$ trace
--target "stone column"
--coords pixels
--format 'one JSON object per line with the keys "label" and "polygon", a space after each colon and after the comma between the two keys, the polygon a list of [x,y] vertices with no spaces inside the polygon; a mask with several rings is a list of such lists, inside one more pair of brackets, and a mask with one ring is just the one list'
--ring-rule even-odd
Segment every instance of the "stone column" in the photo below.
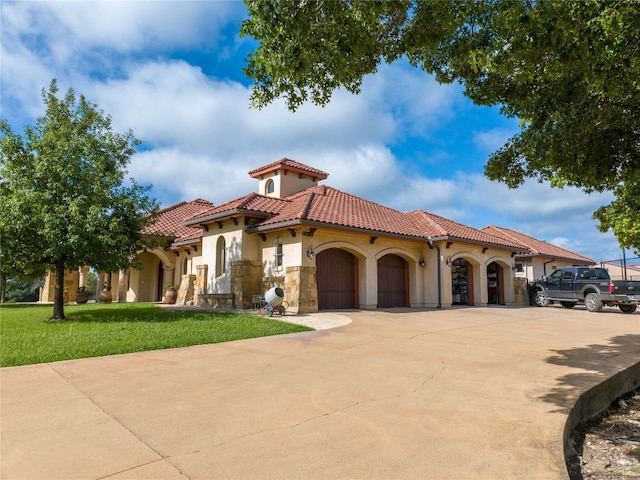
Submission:
{"label": "stone column", "polygon": [[194,294],[194,290],[193,286],[196,279],[196,275],[187,274],[183,274],[181,278],[180,288],[179,289],[176,304],[185,305],[193,298]]}
{"label": "stone column", "polygon": [[97,276],[96,291],[96,302],[100,302],[100,294],[103,290],[105,283],[105,276],[104,272],[98,272]]}
{"label": "stone column", "polygon": [[202,296],[207,293],[208,281],[208,267],[207,263],[202,265],[197,265],[196,268],[197,272],[196,276],[194,296],[194,305],[200,305]]}
{"label": "stone column", "polygon": [[163,267],[163,289],[165,289],[169,285],[175,284],[175,267],[172,266],[168,267],[164,266],[166,267]]}
{"label": "stone column", "polygon": [[55,284],[53,272],[47,271],[44,282],[43,286],[40,292],[39,302],[43,302],[44,303],[53,301],[54,284]]}
{"label": "stone column", "polygon": [[232,292],[234,295],[234,305],[238,308],[252,308],[251,297],[260,293],[261,277],[261,261],[231,261],[231,280]]}
{"label": "stone column", "polygon": [[529,296],[527,279],[522,277],[517,277],[513,279],[514,289],[514,301],[515,305],[522,306],[530,306],[530,301]]}
{"label": "stone column", "polygon": [[285,299],[289,305],[287,311],[293,313],[310,313],[318,311],[318,295],[316,279],[316,266],[294,266],[286,268],[285,291]]}
{"label": "stone column", "polygon": [[79,288],[86,287],[86,282],[88,272],[89,274],[90,267],[88,266],[84,266],[79,269]]}

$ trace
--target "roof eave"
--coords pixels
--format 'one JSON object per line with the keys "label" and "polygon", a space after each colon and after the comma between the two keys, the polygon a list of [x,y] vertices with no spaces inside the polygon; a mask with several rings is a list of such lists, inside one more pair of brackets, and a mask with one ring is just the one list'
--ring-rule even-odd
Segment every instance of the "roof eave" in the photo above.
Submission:
{"label": "roof eave", "polygon": [[258,225],[250,227],[246,229],[247,233],[263,233],[268,231],[272,231],[295,226],[309,226],[330,228],[360,233],[364,233],[372,235],[380,235],[397,238],[414,239],[423,241],[428,238],[425,236],[420,236],[403,234],[356,227],[347,226],[322,222],[297,219],[294,219],[267,225]]}
{"label": "roof eave", "polygon": [[270,217],[270,213],[244,209],[235,208],[203,217],[200,217],[181,224],[184,226],[196,226],[222,220],[238,215],[250,216],[252,217],[265,219]]}
{"label": "roof eave", "polygon": [[561,260],[580,263],[584,263],[586,265],[596,264],[594,260],[586,258],[587,259],[579,259],[571,257],[565,257],[556,255],[552,255],[538,252],[539,253],[534,253],[518,254],[517,257],[541,257],[552,258],[557,260]]}
{"label": "roof eave", "polygon": [[485,246],[491,248],[497,248],[505,250],[509,250],[513,252],[528,252],[524,248],[520,246],[518,247],[514,246],[502,245],[489,242],[479,241],[481,240],[466,239],[461,237],[449,236],[438,237],[432,238],[432,241],[456,241],[478,245]]}
{"label": "roof eave", "polygon": [[197,238],[195,239],[187,240],[179,242],[174,242],[172,243],[170,248],[172,249],[185,246],[189,246],[202,243],[202,238]]}

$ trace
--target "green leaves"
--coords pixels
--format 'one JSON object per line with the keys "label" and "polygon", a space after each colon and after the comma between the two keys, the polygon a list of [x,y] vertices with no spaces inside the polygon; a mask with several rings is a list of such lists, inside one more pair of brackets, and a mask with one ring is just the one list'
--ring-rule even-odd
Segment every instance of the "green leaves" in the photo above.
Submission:
{"label": "green leaves", "polygon": [[[253,36],[261,45],[247,58],[246,74],[256,80],[252,97],[253,106],[261,107],[282,96],[293,111],[308,99],[319,105],[327,105],[334,90],[341,87],[357,94],[364,76],[375,72],[380,62],[391,62],[405,55],[412,65],[435,75],[438,82],[461,82],[466,95],[479,105],[499,105],[503,114],[522,120],[522,131],[491,157],[485,169],[486,176],[515,188],[530,177],[557,186],[574,185],[588,192],[610,190],[620,195],[620,203],[629,198],[623,186],[640,170],[640,8],[635,0],[606,1],[602,0],[561,1],[549,0],[469,0],[343,1],[245,0],[251,17],[243,23],[242,34]],[[630,223],[640,224],[639,211],[628,208]],[[619,235],[634,230],[617,222]]]}
{"label": "green leaves", "polygon": [[408,0],[355,2],[331,1],[295,1],[289,0],[270,2],[247,0],[246,4],[252,18],[244,22],[241,29],[241,36],[249,35],[261,41],[259,49],[249,55],[245,72],[257,81],[251,99],[253,105],[260,108],[280,97],[284,97],[290,109],[294,110],[309,99],[319,105],[327,105],[335,88],[344,87],[352,93],[359,93],[363,76],[375,72],[382,58],[397,59],[402,53],[398,46],[400,32],[405,20]]}
{"label": "green leaves", "polygon": [[631,248],[635,249],[636,254],[640,254],[640,221],[638,221],[640,214],[640,171],[637,176],[618,186],[614,191],[616,198],[611,204],[601,207],[592,216],[600,222],[598,226],[599,230],[605,232],[611,229],[620,243],[621,248],[627,249]]}
{"label": "green leaves", "polygon": [[132,178],[125,184],[126,168],[138,142],[130,131],[122,135],[113,131],[110,118],[82,96],[78,99],[71,88],[61,100],[55,79],[47,90],[42,92],[46,110],[33,126],[27,127],[23,137],[14,134],[6,122],[1,123],[0,185],[3,201],[0,206],[0,221],[2,237],[2,272],[16,272],[21,270],[46,269],[61,265],[67,270],[87,265],[110,272],[127,267],[137,251],[144,249],[145,243],[141,233],[158,207],[157,202],[148,196],[149,188],[140,186]]}

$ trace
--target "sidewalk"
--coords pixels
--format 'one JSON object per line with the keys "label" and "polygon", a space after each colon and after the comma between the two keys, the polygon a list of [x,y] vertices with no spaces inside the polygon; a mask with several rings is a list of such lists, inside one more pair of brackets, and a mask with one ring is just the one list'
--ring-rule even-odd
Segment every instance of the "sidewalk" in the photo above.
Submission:
{"label": "sidewalk", "polygon": [[[640,360],[640,313],[625,315],[612,310],[593,315],[582,309],[497,307],[423,311],[412,310],[329,313],[325,321],[347,324],[331,329],[211,345],[0,369],[1,416],[0,475],[1,479],[169,479],[567,479],[563,453],[563,431],[568,414],[581,393]],[[323,313],[308,317],[322,323]]]}

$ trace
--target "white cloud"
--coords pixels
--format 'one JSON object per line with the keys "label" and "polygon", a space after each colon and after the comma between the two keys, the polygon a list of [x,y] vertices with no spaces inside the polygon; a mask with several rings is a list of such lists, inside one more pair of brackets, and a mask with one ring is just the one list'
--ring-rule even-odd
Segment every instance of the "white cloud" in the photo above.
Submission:
{"label": "white cloud", "polygon": [[517,132],[517,129],[501,128],[496,128],[484,131],[478,131],[474,132],[473,140],[478,149],[487,153],[491,153],[496,151],[502,147],[506,142],[510,138]]}
{"label": "white cloud", "polygon": [[[17,99],[24,109],[26,115],[36,115],[41,104],[39,96],[33,94],[48,86],[52,78],[57,78],[62,90],[72,87],[79,93],[92,93],[83,89],[89,79],[122,77],[121,65],[129,63],[130,56],[161,56],[175,49],[206,48],[216,51],[215,47],[222,36],[221,29],[232,20],[236,21],[246,13],[242,2],[162,1],[46,1],[42,2],[2,2],[1,28],[2,64],[1,74],[3,93],[10,90],[12,99]],[[3,99],[3,107],[8,100]]]}
{"label": "white cloud", "polygon": [[367,101],[392,114],[399,128],[397,135],[403,137],[409,135],[425,137],[433,137],[436,131],[453,121],[455,117],[455,112],[467,101],[461,96],[462,89],[458,84],[442,85],[438,84],[433,77],[422,71],[410,67],[406,61],[401,61],[390,65],[382,65],[376,74],[365,78],[363,85],[363,95],[367,97]]}
{"label": "white cloud", "polygon": [[[54,77],[59,78],[61,90],[71,86],[112,116],[116,131],[133,130],[147,150],[133,157],[129,172],[142,184],[153,183],[154,192],[164,204],[201,197],[220,203],[255,190],[257,183],[246,174],[249,170],[286,156],[329,172],[327,183],[342,190],[405,211],[420,208],[475,227],[493,224],[514,228],[598,259],[615,254],[615,238],[598,232],[590,215],[597,207],[610,201],[610,195],[586,195],[576,189],[555,190],[532,181],[515,191],[489,180],[466,165],[452,164],[447,178],[439,178],[437,167],[458,157],[440,140],[463,128],[470,130],[468,140],[483,156],[498,149],[515,132],[512,127],[479,124],[472,128],[460,123],[460,115],[473,108],[458,85],[438,85],[431,77],[402,63],[381,66],[378,74],[365,79],[361,95],[354,96],[340,89],[326,108],[304,105],[293,115],[280,100],[259,111],[249,108],[250,89],[239,82],[207,76],[201,67],[179,58],[179,51],[193,47],[212,52],[212,60],[232,55],[238,45],[236,35],[217,46],[229,25],[245,13],[241,2],[2,2],[2,108],[16,118],[35,117],[43,112],[39,91]],[[437,139],[414,158],[397,157],[403,149],[396,146],[409,138],[416,142]]]}
{"label": "white cloud", "polygon": [[209,42],[217,40],[214,35],[230,20],[244,14],[244,6],[238,2],[162,1],[50,1],[46,2],[6,2],[3,6],[4,22],[14,34],[27,38],[29,42],[43,51],[54,53],[53,61],[59,62],[83,52],[104,48],[109,52],[140,52],[159,51],[167,47],[176,48],[191,46],[202,46],[203,37]]}

